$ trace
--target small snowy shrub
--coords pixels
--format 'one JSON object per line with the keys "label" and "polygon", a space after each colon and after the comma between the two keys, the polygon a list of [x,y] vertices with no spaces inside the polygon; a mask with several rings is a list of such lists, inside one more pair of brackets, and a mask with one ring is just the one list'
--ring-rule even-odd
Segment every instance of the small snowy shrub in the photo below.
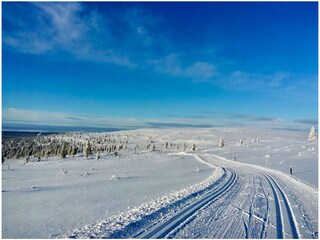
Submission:
{"label": "small snowy shrub", "polygon": [[223,139],[220,139],[219,142],[219,148],[223,148],[225,144]]}
{"label": "small snowy shrub", "polygon": [[196,150],[196,146],[193,142],[192,147],[192,151],[195,151]]}

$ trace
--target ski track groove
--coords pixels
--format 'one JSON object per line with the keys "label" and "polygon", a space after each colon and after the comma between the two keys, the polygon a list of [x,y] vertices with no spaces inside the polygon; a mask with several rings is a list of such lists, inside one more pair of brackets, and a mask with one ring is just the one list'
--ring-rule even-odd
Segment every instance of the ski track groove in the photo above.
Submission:
{"label": "ski track groove", "polygon": [[[193,218],[189,222],[195,221],[194,223],[184,229],[183,228],[177,229],[175,233],[165,237],[173,238],[175,237],[182,238],[192,236],[192,238],[252,238],[259,238],[266,235],[267,224],[269,211],[269,206],[268,197],[262,183],[267,181],[261,174],[246,172],[245,174],[241,173],[237,182],[230,192],[225,194],[221,200],[222,201],[217,201],[203,209],[203,211],[199,211],[198,216]],[[211,228],[201,228],[203,223]],[[263,212],[261,214],[256,210],[258,209]],[[258,220],[255,214],[259,214]],[[196,234],[200,231],[202,231],[200,235]],[[259,190],[259,186],[261,188],[262,194]],[[259,206],[256,205],[258,201],[259,200]]]}
{"label": "ski track groove", "polygon": [[219,204],[215,207],[218,209],[214,212],[214,215],[210,215],[209,219],[206,221],[208,225],[210,225],[214,227],[208,231],[207,235],[212,236],[217,236],[217,234],[222,232],[222,229],[225,229],[225,226],[221,225],[219,228],[219,224],[214,223],[218,220],[224,221],[225,219],[227,222],[226,216],[227,218],[228,214],[221,214],[224,212],[229,213],[232,207],[233,208],[231,203],[229,199],[232,199],[239,193],[240,189],[240,184],[237,184],[233,190],[232,192],[226,193],[228,194],[226,198],[224,199],[218,199],[221,200],[216,203]]}
{"label": "ski track groove", "polygon": [[278,194],[273,184],[270,179],[266,176],[265,176],[271,187],[274,197],[275,204],[276,216],[276,224],[277,234],[277,238],[280,239],[284,238],[283,221],[282,215],[281,206]]}
{"label": "ski track groove", "polygon": [[[225,219],[229,222],[225,230],[221,236],[221,238],[229,238],[233,236],[233,237],[238,238],[243,238],[245,234],[245,230],[242,226],[241,224],[241,220],[244,220],[244,208],[250,200],[250,196],[252,195],[253,188],[252,185],[253,178],[249,178],[251,179],[250,183],[246,183],[247,186],[251,188],[249,194],[240,194],[243,195],[242,201],[238,207],[237,206],[239,214],[236,215],[242,217],[239,219],[233,218],[230,222],[230,219]],[[250,232],[250,225],[251,219],[249,215],[248,224],[247,222],[248,230],[248,236]],[[234,216],[234,212],[232,215],[232,213],[227,215],[228,216]],[[238,235],[236,234],[241,235],[241,236],[236,236]],[[230,209],[231,211],[234,209]]]}
{"label": "ski track groove", "polygon": [[260,235],[260,239],[265,238],[266,236],[267,231],[266,233],[267,226],[265,225],[269,224],[270,205],[269,200],[268,198],[269,194],[266,194],[265,188],[263,186],[262,181],[260,181],[259,184],[261,190],[262,190],[264,197],[264,198],[266,201],[266,211],[264,221],[262,227],[261,233]]}
{"label": "ski track groove", "polygon": [[[291,206],[286,195],[282,189],[272,176],[268,175],[269,174],[264,174],[265,178],[266,177],[269,182],[275,197],[276,205],[277,217],[277,237],[280,238],[286,238],[286,234],[291,233],[290,236],[291,237],[295,239],[299,238],[300,235],[299,232]],[[287,220],[289,221],[288,225],[284,223],[284,215],[288,218]],[[280,200],[281,201],[283,201],[285,208],[282,208]],[[281,232],[278,231],[281,229]],[[278,225],[279,223],[280,225],[279,227]]]}
{"label": "ski track groove", "polygon": [[230,169],[226,170],[232,174],[225,184],[208,195],[202,198],[196,202],[184,209],[183,209],[178,213],[165,222],[155,226],[154,229],[151,229],[133,237],[142,239],[145,238],[163,238],[191,216],[196,212],[200,210],[208,204],[222,195],[230,189],[234,184],[237,180],[237,173]]}

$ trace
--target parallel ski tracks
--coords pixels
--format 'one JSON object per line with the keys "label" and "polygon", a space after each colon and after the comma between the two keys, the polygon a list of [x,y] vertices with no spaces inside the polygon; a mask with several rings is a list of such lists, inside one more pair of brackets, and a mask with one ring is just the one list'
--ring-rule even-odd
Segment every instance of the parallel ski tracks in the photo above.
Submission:
{"label": "parallel ski tracks", "polygon": [[280,186],[275,180],[273,177],[267,174],[263,174],[266,178],[270,185],[273,193],[275,202],[276,218],[277,234],[277,238],[292,238],[296,239],[300,237],[299,229],[295,220],[295,217],[293,211],[292,211],[290,203],[286,195]]}
{"label": "parallel ski tracks", "polygon": [[[229,178],[223,185],[218,188],[194,203],[182,209],[175,215],[169,219],[164,222],[159,223],[144,231],[134,236],[134,238],[146,239],[149,238],[155,239],[159,238],[163,238],[178,227],[180,225],[199,210],[211,203],[216,199],[226,193],[235,183],[237,181],[238,175],[235,171],[229,168],[225,168],[230,174]],[[273,194],[275,203],[276,219],[277,238],[292,238],[296,239],[300,237],[299,229],[295,220],[295,217],[293,212],[289,201],[284,191],[273,177],[268,174],[261,173],[269,182]],[[263,232],[266,230],[264,228]]]}
{"label": "parallel ski tracks", "polygon": [[199,210],[209,204],[229,190],[235,183],[237,181],[238,175],[236,172],[230,169],[226,168],[225,170],[229,172],[230,176],[228,180],[221,186],[207,195],[200,199],[194,203],[182,209],[175,215],[166,221],[162,223],[157,224],[143,232],[133,237],[143,239],[150,238],[154,239],[159,238],[163,238],[182,223]]}
{"label": "parallel ski tracks", "polygon": [[[230,164],[222,164],[218,160],[212,162],[223,169],[223,173],[218,180],[205,188],[175,202],[165,206],[153,213],[142,218],[109,235],[108,238],[136,238],[140,239],[177,238],[193,237],[200,238],[281,238],[303,238],[307,235],[304,224],[300,220],[305,217],[300,214],[295,197],[294,192],[290,192],[290,184],[287,191],[285,185],[286,181],[276,178],[277,175],[271,172],[251,167],[245,168]],[[313,229],[312,236],[317,236],[317,232]]]}

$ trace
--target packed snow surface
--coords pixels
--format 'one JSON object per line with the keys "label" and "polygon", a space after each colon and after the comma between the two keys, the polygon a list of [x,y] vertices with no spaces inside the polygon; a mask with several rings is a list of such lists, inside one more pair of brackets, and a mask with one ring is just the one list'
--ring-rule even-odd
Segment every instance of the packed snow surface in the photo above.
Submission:
{"label": "packed snow surface", "polygon": [[[87,161],[83,154],[78,154],[73,159],[70,155],[65,159],[53,157],[37,162],[34,157],[27,163],[23,160],[12,159],[6,160],[2,167],[2,238],[133,238],[156,238],[160,237],[189,238],[279,238],[283,237],[318,238],[318,142],[307,141],[309,133],[279,130],[239,128],[212,128],[210,129],[146,129],[111,133],[115,139],[128,139],[127,148],[116,155],[103,151],[98,160],[92,154]],[[58,136],[67,141],[84,141],[83,135],[92,141],[105,135],[103,133],[84,133],[80,139],[78,133]],[[224,140],[224,148],[219,147],[220,138]],[[290,166],[293,170],[293,176],[288,175]],[[195,144],[195,152],[191,149]]]}

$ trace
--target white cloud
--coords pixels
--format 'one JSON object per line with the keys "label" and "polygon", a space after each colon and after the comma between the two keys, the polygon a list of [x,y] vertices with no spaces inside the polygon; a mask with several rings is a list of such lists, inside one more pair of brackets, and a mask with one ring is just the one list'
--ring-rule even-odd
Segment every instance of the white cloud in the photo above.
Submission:
{"label": "white cloud", "polygon": [[[155,57],[155,53],[161,48],[166,52],[165,48],[170,49],[171,43],[170,37],[166,36],[165,32],[160,32],[156,25],[162,20],[144,10],[137,8],[131,8],[121,11],[105,12],[102,16],[99,11],[86,8],[85,4],[76,2],[68,3],[54,2],[56,3],[42,2],[36,2],[31,4],[22,3],[15,6],[21,7],[24,14],[8,15],[4,12],[6,20],[12,24],[17,23],[13,29],[3,32],[3,40],[4,44],[20,52],[32,54],[44,55],[49,53],[66,52],[76,59],[110,63],[122,66],[154,69],[154,67],[161,72],[174,76],[190,78],[199,81],[207,80],[213,77],[216,73],[215,67],[210,63],[203,61],[191,60],[189,65],[182,65],[179,57],[175,54],[170,54],[166,57],[157,61],[147,61],[144,59],[151,59]],[[25,14],[27,10],[35,21],[31,21]]]}
{"label": "white cloud", "polygon": [[34,3],[38,8],[42,10],[45,15],[47,15],[43,17],[49,17],[49,21],[51,24],[52,30],[47,29],[44,31],[53,31],[53,38],[56,43],[63,45],[65,45],[73,41],[80,39],[86,31],[86,22],[81,19],[79,15],[82,9],[80,3],[57,3],[53,4],[49,3]]}
{"label": "white cloud", "polygon": [[[112,63],[123,66],[132,67],[136,66],[131,58],[134,58],[134,49],[130,46],[132,40],[137,45],[143,46],[149,37],[143,21],[139,14],[132,15],[133,19],[129,20],[125,19],[126,13],[122,13],[122,16],[109,16],[102,16],[99,12],[92,10],[85,11],[83,4],[74,2],[70,3],[58,3],[36,2],[32,4],[28,3],[27,7],[22,14],[5,16],[6,20],[16,27],[8,31],[3,31],[3,43],[18,51],[23,53],[43,55],[48,53],[67,52],[77,59],[89,60],[101,62]],[[30,19],[25,15],[27,10],[36,21],[30,22]],[[118,36],[116,31],[124,31],[127,35]],[[132,26],[131,20],[138,23]]]}
{"label": "white cloud", "polygon": [[[266,74],[257,72],[235,71],[229,74],[224,74],[217,69],[223,65],[219,62],[215,63],[204,59],[216,51],[212,46],[196,58],[186,58],[193,51],[189,49],[181,50],[178,55],[176,44],[164,28],[159,31],[162,20],[144,10],[137,8],[129,8],[101,13],[97,10],[87,8],[85,3],[69,2],[37,2],[33,3],[14,3],[15,9],[8,11],[9,2],[3,9],[3,18],[9,26],[15,26],[10,29],[3,28],[3,45],[20,52],[32,54],[43,54],[66,53],[75,59],[109,63],[130,68],[146,69],[175,77],[185,78],[197,82],[209,82],[218,87],[228,90],[242,91],[267,90],[279,91],[278,95],[295,94],[297,100],[299,96],[310,98],[317,94],[317,76],[297,76],[279,72]],[[312,96],[302,96],[308,94],[310,89],[315,89]],[[303,86],[311,83],[316,86]]]}
{"label": "white cloud", "polygon": [[216,85],[224,89],[229,90],[247,91],[254,90],[261,90],[278,89],[283,88],[281,87],[287,83],[284,83],[293,77],[287,73],[272,73],[268,74],[260,73],[256,73],[241,71],[235,71],[228,75],[222,76],[218,78],[213,79],[211,82]]}
{"label": "white cloud", "polygon": [[185,128],[190,127],[210,127],[215,126],[219,127],[236,126],[246,126],[256,128],[269,128],[290,129],[303,130],[308,129],[311,125],[315,124],[316,120],[305,119],[292,121],[286,121],[282,119],[264,118],[251,115],[237,114],[232,114],[220,113],[221,116],[201,116],[197,117],[191,116],[190,117],[168,116],[162,119],[140,119],[129,117],[128,118],[122,117],[107,117],[87,116],[67,114],[58,112],[53,112],[30,110],[11,108],[5,108],[2,115],[3,124],[25,124],[38,125],[61,126],[84,127],[92,127],[107,128],[112,127],[117,128],[140,127],[181,127]]}
{"label": "white cloud", "polygon": [[93,127],[116,127],[139,126],[143,126],[144,121],[134,118],[120,118],[108,117],[86,116],[74,115],[57,112],[38,111],[13,108],[7,108],[3,110],[3,122],[6,123],[36,124],[58,126],[70,126]]}
{"label": "white cloud", "polygon": [[84,32],[85,28],[85,24],[79,19],[78,14],[81,9],[79,4],[75,3],[54,3],[56,4],[48,3],[33,3],[33,5],[29,5],[28,9],[30,16],[34,17],[35,21],[30,23],[28,18],[24,15],[19,14],[10,17],[6,16],[7,20],[17,22],[17,28],[8,32],[4,31],[4,38],[3,39],[4,43],[24,53],[41,54],[49,52],[57,48],[57,47],[66,48],[70,42],[79,39]]}
{"label": "white cloud", "polygon": [[192,65],[186,68],[185,71],[186,76],[188,76],[196,80],[201,80],[210,79],[216,75],[217,74],[216,69],[212,64],[205,62],[197,62]]}
{"label": "white cloud", "polygon": [[154,65],[157,71],[160,72],[173,76],[190,78],[196,81],[205,81],[210,79],[216,76],[217,74],[216,69],[214,65],[210,63],[202,61],[198,61],[193,63],[190,65],[186,66],[182,66],[179,56],[175,53],[171,53],[163,59],[150,61],[150,63]]}

